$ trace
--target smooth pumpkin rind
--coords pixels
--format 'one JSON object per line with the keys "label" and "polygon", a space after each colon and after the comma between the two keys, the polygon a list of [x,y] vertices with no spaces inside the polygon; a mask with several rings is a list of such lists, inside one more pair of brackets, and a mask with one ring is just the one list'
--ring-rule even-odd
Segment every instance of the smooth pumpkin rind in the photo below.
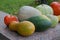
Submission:
{"label": "smooth pumpkin rind", "polygon": [[34,23],[36,30],[34,31],[41,32],[39,31],[44,31],[51,27],[51,21],[48,17],[44,16],[35,16],[37,17],[33,17],[26,20],[33,22],[31,23]]}

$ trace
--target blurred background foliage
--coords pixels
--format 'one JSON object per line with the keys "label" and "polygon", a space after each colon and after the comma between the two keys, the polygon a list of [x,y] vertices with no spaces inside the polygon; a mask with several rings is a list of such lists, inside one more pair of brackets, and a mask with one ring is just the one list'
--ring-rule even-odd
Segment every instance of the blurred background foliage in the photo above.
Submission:
{"label": "blurred background foliage", "polygon": [[48,5],[52,2],[57,0],[0,0],[0,11],[2,11],[7,12],[7,13],[16,15],[21,6],[27,5],[35,7],[36,6],[40,4],[44,4],[42,3],[47,4],[48,4]]}
{"label": "blurred background foliage", "polygon": [[31,5],[34,1],[35,0],[0,0],[0,11],[2,11],[6,12],[10,14],[13,13],[11,14],[16,14],[18,10],[21,6],[27,5]]}

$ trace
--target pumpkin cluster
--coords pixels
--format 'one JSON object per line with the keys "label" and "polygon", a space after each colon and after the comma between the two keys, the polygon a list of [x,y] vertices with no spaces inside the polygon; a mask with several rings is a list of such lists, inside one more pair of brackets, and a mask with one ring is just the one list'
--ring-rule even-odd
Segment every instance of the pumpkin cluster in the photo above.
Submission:
{"label": "pumpkin cluster", "polygon": [[[57,23],[58,25],[59,20],[60,19],[56,16],[59,15],[59,12],[56,11],[57,8],[58,11],[57,7],[56,10],[55,8],[57,4],[58,3],[54,2],[51,4],[51,6],[44,4],[39,5],[34,8],[35,7],[27,6],[22,6],[19,10],[17,16],[9,15],[5,16],[4,18],[4,22],[8,27],[10,30],[15,31],[24,36],[28,36],[34,33],[35,32],[42,32],[48,30],[50,28],[56,27]],[[56,5],[55,6],[55,4],[56,4]]]}

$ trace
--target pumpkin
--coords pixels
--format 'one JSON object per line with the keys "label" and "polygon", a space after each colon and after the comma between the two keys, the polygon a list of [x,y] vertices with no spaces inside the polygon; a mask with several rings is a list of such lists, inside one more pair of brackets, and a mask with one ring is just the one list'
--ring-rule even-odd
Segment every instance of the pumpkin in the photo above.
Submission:
{"label": "pumpkin", "polygon": [[25,6],[21,7],[18,13],[18,16],[19,20],[23,20],[28,18],[36,16],[40,16],[41,14],[41,12],[37,9],[33,7],[29,6]]}
{"label": "pumpkin", "polygon": [[53,9],[54,13],[54,15],[58,16],[59,14],[60,16],[60,3],[58,2],[53,2],[50,4]]}
{"label": "pumpkin", "polygon": [[53,28],[57,26],[55,25],[57,25],[59,21],[57,16],[51,15],[47,15],[47,17],[51,19],[52,24],[51,27]]}
{"label": "pumpkin", "polygon": [[34,23],[36,30],[34,31],[39,32],[45,31],[51,27],[52,23],[50,19],[46,16],[44,15],[39,15],[41,16],[32,17],[25,20],[27,20],[32,22],[33,23]]}
{"label": "pumpkin", "polygon": [[45,4],[40,4],[42,5],[38,5],[36,8],[43,14],[46,15],[51,14],[49,15],[53,15],[53,9],[49,6]]}

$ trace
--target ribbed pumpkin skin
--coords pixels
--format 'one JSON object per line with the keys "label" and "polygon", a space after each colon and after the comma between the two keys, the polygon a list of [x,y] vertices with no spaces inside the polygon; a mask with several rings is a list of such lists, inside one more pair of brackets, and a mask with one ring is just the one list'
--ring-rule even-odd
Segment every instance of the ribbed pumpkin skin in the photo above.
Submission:
{"label": "ribbed pumpkin skin", "polygon": [[42,5],[38,5],[36,8],[43,14],[46,15],[50,14],[51,16],[53,13],[53,9],[49,6],[45,4],[40,4]]}
{"label": "ribbed pumpkin skin", "polygon": [[58,25],[58,20],[57,16],[51,15],[47,15],[47,17],[49,17],[51,19],[52,23],[51,27],[53,28],[56,27],[57,23]]}
{"label": "ribbed pumpkin skin", "polygon": [[43,15],[44,16],[40,16],[32,17],[26,20],[33,22],[31,23],[35,23],[34,24],[36,28],[36,30],[34,31],[39,32],[44,31],[51,27],[51,22],[49,18]]}

